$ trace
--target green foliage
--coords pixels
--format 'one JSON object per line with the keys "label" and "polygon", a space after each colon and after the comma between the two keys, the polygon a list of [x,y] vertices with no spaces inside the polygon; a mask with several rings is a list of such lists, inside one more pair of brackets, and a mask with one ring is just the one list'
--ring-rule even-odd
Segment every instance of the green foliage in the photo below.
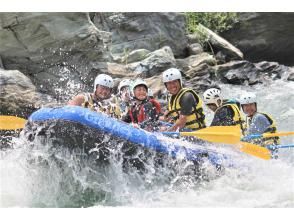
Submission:
{"label": "green foliage", "polygon": [[185,12],[187,23],[187,29],[188,33],[193,33],[197,32],[197,24],[201,24],[208,28],[216,33],[218,33],[229,29],[233,27],[233,26],[237,21],[237,15],[236,13],[226,12],[187,12],[186,14]]}

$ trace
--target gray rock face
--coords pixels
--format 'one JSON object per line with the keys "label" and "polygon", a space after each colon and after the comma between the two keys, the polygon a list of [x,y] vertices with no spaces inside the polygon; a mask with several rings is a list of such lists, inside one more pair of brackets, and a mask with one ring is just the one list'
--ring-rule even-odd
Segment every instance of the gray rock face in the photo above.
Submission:
{"label": "gray rock face", "polygon": [[17,69],[29,76],[39,91],[55,96],[59,96],[63,88],[70,88],[71,85],[79,83],[86,83],[84,76],[89,74],[89,78],[97,76],[97,70],[92,66],[99,61],[107,61],[111,55],[108,52],[108,45],[110,42],[110,34],[106,32],[100,31],[93,25],[87,13],[0,13],[0,55],[2,58],[4,69]]}
{"label": "gray rock face", "polygon": [[144,59],[149,55],[151,51],[144,49],[139,49],[137,50],[131,51],[130,53],[126,53],[119,56],[114,56],[113,59],[114,62],[126,64],[135,62],[140,61]]}
{"label": "gray rock face", "polygon": [[32,83],[30,79],[20,72],[16,70],[0,70],[0,115],[4,115],[11,114],[26,117],[37,107],[38,103],[40,104],[39,96],[36,92],[36,88]]}
{"label": "gray rock face", "polygon": [[203,52],[203,50],[202,46],[198,43],[195,43],[188,45],[188,54],[191,55],[195,55],[199,54]]}
{"label": "gray rock face", "polygon": [[170,47],[166,46],[162,48],[151,53],[146,56],[149,57],[145,59],[140,62],[133,63],[129,65],[128,66],[131,72],[137,73],[140,77],[142,77],[146,78],[161,74],[163,71],[169,68],[174,67],[176,66],[176,62],[172,51]]}
{"label": "gray rock face", "polygon": [[290,73],[288,78],[286,79],[289,81],[294,81],[294,72],[293,72],[291,73]]}
{"label": "gray rock face", "polygon": [[189,70],[190,71],[185,72],[185,75],[187,79],[187,83],[186,84],[194,89],[198,92],[204,92],[212,83],[214,78],[214,71],[213,67],[210,66],[205,63],[203,63],[196,67]]}
{"label": "gray rock face", "polygon": [[284,12],[282,13],[239,13],[239,25],[228,31],[220,34],[234,45],[236,45],[245,55],[245,59],[246,59],[252,62],[259,62],[264,60],[271,61],[275,61],[285,65],[294,66],[294,28],[294,13],[288,13]]}
{"label": "gray rock face", "polygon": [[156,50],[164,46],[170,46],[172,49],[176,57],[185,55],[185,50],[187,43],[185,17],[183,13],[96,13],[92,19],[95,25],[100,29],[105,31],[112,32],[112,43],[111,52],[114,54],[119,53],[123,53],[126,51],[131,51],[137,49],[146,49],[152,51]]}
{"label": "gray rock face", "polygon": [[0,69],[4,69],[1,57],[0,58]]}
{"label": "gray rock face", "polygon": [[216,76],[223,82],[225,83],[241,85],[242,84],[247,84],[251,85],[262,82],[260,78],[261,74],[260,70],[255,67],[255,65],[247,61],[231,61],[231,62],[221,65],[216,66],[215,69]]}
{"label": "gray rock face", "polygon": [[202,64],[205,63],[212,66],[216,64],[216,62],[215,58],[211,55],[205,52],[202,53],[197,55],[193,55],[188,57],[184,59],[177,59],[176,61],[177,65],[181,70],[185,72]]}
{"label": "gray rock face", "polygon": [[291,72],[291,68],[288,67],[280,64],[276,62],[272,62],[262,61],[263,62],[255,63],[255,66],[262,72],[263,76],[267,77],[273,80],[284,78]]}

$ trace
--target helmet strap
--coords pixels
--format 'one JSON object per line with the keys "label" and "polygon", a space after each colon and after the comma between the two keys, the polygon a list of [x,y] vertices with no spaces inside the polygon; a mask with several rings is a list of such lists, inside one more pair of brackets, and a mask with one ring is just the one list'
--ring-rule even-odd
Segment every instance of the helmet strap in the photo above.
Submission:
{"label": "helmet strap", "polygon": [[[220,108],[218,107],[222,106],[223,102],[223,100],[221,99],[218,99],[216,102],[217,107]],[[220,104],[218,101],[220,100]]]}

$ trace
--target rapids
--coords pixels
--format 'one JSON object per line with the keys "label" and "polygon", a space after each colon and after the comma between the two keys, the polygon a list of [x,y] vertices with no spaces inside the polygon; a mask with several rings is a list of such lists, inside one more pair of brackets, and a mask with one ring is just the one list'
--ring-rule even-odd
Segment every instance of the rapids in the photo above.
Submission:
{"label": "rapids", "polygon": [[[181,164],[177,167],[178,171],[171,175],[168,169],[155,173],[152,165],[148,164],[148,173],[142,176],[135,172],[126,173],[122,171],[121,159],[117,158],[112,158],[111,166],[107,168],[94,169],[80,161],[66,151],[56,152],[54,159],[50,153],[50,146],[39,141],[37,148],[30,150],[30,144],[25,138],[22,133],[19,138],[13,138],[12,149],[0,151],[0,207],[99,207],[103,206],[142,207],[290,207],[294,208],[294,149],[279,149],[279,159],[266,161],[244,154],[235,152],[231,155],[236,155],[240,167],[227,168],[222,172],[217,172],[210,164],[204,164],[205,170],[201,178],[196,178],[191,175],[186,175],[180,172],[189,166],[189,162]],[[279,131],[294,131],[294,83],[280,80],[270,84],[257,85],[250,87],[226,85],[220,85],[226,98],[237,98],[243,90],[256,92],[259,101],[258,109],[272,115],[276,120]],[[282,137],[282,144],[293,144],[293,137]],[[122,148],[122,143],[114,143],[117,149]],[[208,114],[208,121],[211,121],[211,113],[205,109]],[[228,152],[229,150],[218,147],[219,151]],[[208,147],[217,148],[213,144]]]}

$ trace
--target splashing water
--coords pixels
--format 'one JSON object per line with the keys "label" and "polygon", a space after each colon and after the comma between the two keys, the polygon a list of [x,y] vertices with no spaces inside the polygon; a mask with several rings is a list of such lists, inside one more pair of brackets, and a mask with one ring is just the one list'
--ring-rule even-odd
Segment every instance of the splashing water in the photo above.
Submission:
{"label": "splashing water", "polygon": [[[52,145],[41,141],[35,144],[35,148],[31,151],[30,144],[23,136],[13,139],[12,149],[1,151],[0,164],[0,207],[63,207],[116,206],[155,207],[294,207],[294,158],[293,149],[281,149],[279,153],[279,159],[266,161],[244,154],[219,147],[218,150],[222,152],[238,158],[239,167],[226,169],[222,172],[216,172],[215,168],[208,163],[204,163],[205,173],[200,179],[184,173],[189,172],[190,163],[178,160],[177,171],[165,168],[155,168],[151,162],[146,162],[145,166],[148,172],[142,175],[135,170],[130,169],[126,174],[123,169],[123,162],[118,153],[123,149],[123,143],[114,141],[106,137],[102,140],[110,144],[114,152],[109,166],[102,166],[98,167],[89,160],[83,160],[82,156],[76,157],[65,150],[55,150],[52,155]],[[227,85],[220,85],[225,97],[235,98],[244,91],[253,91],[257,93],[259,110],[264,111],[274,116],[279,130],[293,131],[294,105],[294,82],[277,81],[270,86],[258,85],[250,88]],[[293,137],[286,137],[282,139],[282,144],[293,144]],[[207,148],[218,148],[212,145]],[[207,118],[211,118],[210,112]]]}

